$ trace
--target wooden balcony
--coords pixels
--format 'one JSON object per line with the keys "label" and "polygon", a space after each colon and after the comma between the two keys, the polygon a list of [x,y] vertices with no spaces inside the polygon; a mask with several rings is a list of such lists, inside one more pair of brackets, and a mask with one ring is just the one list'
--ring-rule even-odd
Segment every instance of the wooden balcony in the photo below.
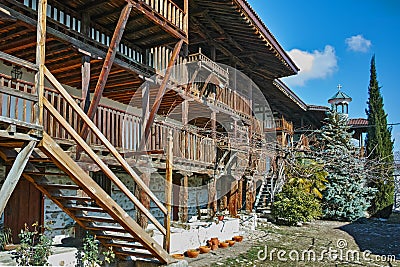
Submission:
{"label": "wooden balcony", "polygon": [[201,53],[201,48],[198,53],[193,54],[189,55],[188,60],[189,64],[191,62],[199,62],[200,66],[200,68],[202,67],[208,70],[209,72],[214,74],[226,84],[229,84],[229,73],[228,69],[223,69],[220,65]]}
{"label": "wooden balcony", "polygon": [[293,123],[286,120],[282,117],[281,119],[275,119],[275,130],[278,132],[283,132],[287,133],[291,135],[293,135],[294,131],[293,127]]}

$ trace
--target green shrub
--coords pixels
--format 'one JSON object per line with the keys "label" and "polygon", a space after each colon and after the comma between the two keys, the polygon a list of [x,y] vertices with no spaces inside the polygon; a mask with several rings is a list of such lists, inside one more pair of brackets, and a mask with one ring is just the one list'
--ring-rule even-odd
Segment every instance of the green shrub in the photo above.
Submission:
{"label": "green shrub", "polygon": [[295,225],[298,223],[307,222],[320,217],[322,213],[322,210],[320,202],[313,193],[306,192],[303,188],[299,187],[291,186],[290,184],[286,184],[280,193],[276,197],[272,207],[272,215],[276,218],[278,222],[283,223],[289,225]]}

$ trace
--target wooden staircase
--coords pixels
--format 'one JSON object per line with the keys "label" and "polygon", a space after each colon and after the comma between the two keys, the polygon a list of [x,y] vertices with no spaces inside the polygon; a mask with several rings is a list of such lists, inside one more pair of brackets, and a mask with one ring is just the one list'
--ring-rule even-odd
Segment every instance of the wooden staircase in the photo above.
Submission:
{"label": "wooden staircase", "polygon": [[[57,109],[42,95],[43,106],[47,111],[51,120],[57,121],[91,159],[110,180],[114,187],[119,189],[125,196],[125,198],[131,201],[136,211],[146,216],[150,221],[164,237],[164,247],[159,244],[107,193],[78,165],[68,152],[64,151],[45,131],[40,141],[30,156],[22,176],[29,181],[82,227],[94,234],[99,241],[106,247],[111,247],[115,254],[122,259],[133,260],[147,259],[162,264],[169,264],[175,260],[168,254],[169,240],[169,224],[162,225],[125,185],[80,136],[78,132],[66,121]],[[102,142],[104,146],[120,165],[119,171],[125,171],[134,181],[136,186],[140,188],[161,211],[167,219],[170,214],[169,210],[161,203],[133,169],[88,117],[69,94],[48,70],[44,66],[44,75],[65,100],[68,106],[63,108],[68,108],[81,122],[86,124],[90,131]],[[0,155],[6,162],[11,162],[18,156],[18,149],[14,148],[0,150]],[[41,167],[44,163],[56,166],[63,173],[45,173]],[[56,183],[54,179],[50,179],[49,175],[62,175],[70,178],[68,183],[62,184]]]}

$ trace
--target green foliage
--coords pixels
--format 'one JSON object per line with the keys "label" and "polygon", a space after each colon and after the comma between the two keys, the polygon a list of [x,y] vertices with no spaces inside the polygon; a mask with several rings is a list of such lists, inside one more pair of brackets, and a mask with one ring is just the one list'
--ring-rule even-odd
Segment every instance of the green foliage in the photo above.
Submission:
{"label": "green foliage", "polygon": [[371,198],[375,191],[366,185],[366,177],[365,164],[364,160],[359,158],[357,150],[352,142],[352,134],[349,130],[350,128],[347,122],[348,119],[346,115],[337,113],[333,111],[329,113],[324,125],[317,136],[318,144],[313,148],[321,154],[319,161],[323,163],[328,174],[328,183],[326,189],[323,193],[323,213],[325,218],[337,220],[352,221],[365,216],[370,203]]}
{"label": "green foliage", "polygon": [[272,215],[279,221],[285,224],[290,225],[295,225],[302,222],[307,222],[317,218],[321,216],[321,208],[320,201],[316,198],[314,194],[307,192],[300,187],[296,187],[289,184],[285,184],[281,192],[276,195],[275,200],[273,204],[272,211]]}
{"label": "green foliage", "polygon": [[32,225],[34,231],[31,231],[27,225],[22,229],[20,234],[18,235],[20,239],[21,245],[16,249],[17,257],[17,261],[18,265],[23,266],[41,266],[48,265],[47,259],[51,254],[51,250],[52,240],[41,231],[46,227],[40,226],[37,222]]}
{"label": "green foliage", "polygon": [[12,238],[12,233],[10,228],[6,228],[1,230],[0,231],[0,250],[4,250],[4,246],[8,244],[12,244],[13,243]]}
{"label": "green foliage", "polygon": [[111,247],[102,253],[104,261],[100,259],[99,242],[94,238],[96,237],[87,233],[85,238],[83,240],[83,245],[82,249],[78,250],[76,254],[77,261],[76,266],[79,267],[93,267],[107,263],[108,264],[114,261],[115,255]]}
{"label": "green foliage", "polygon": [[375,179],[369,183],[378,191],[373,200],[369,211],[373,216],[380,217],[389,217],[394,200],[394,184],[393,173],[391,170],[388,174],[387,169],[393,165],[393,143],[391,133],[391,129],[388,128],[387,121],[387,115],[384,110],[383,98],[380,91],[380,87],[377,78],[375,63],[375,56],[373,56],[371,60],[370,75],[370,81],[368,91],[369,95],[368,106],[366,113],[368,117],[368,123],[369,125],[366,138],[366,147],[368,159],[381,162],[379,170],[376,171]]}
{"label": "green foliage", "polygon": [[308,193],[313,194],[317,197],[321,199],[322,197],[322,191],[325,190],[327,181],[326,176],[327,178],[328,173],[324,170],[324,166],[312,159],[304,158],[302,154],[298,154],[293,163],[287,166],[286,172],[286,176],[288,179],[288,184],[306,191]]}

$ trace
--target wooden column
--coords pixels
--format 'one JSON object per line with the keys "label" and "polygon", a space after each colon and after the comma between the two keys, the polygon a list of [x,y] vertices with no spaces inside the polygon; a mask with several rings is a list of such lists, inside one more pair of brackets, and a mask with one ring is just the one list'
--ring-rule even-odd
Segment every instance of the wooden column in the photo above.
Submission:
{"label": "wooden column", "polygon": [[[16,158],[13,164],[9,173],[8,174],[0,191],[0,218],[3,213],[8,201],[18,182],[23,172],[31,154],[36,146],[36,141],[30,141],[26,146],[21,149]],[[17,212],[19,211],[14,211]]]}
{"label": "wooden column", "polygon": [[89,108],[90,104],[90,92],[89,88],[90,84],[90,76],[91,78],[90,71],[90,56],[84,55],[82,57],[81,73],[82,77],[82,97],[83,101],[81,107],[85,112],[87,112]]}
{"label": "wooden column", "polygon": [[[121,39],[127,22],[131,11],[133,6],[132,3],[128,2],[122,11],[117,24],[112,38],[110,44],[109,48],[104,61],[103,65],[95,90],[92,101],[89,107],[87,114],[90,119],[93,120],[99,104],[113,63],[118,49],[119,45]],[[86,124],[84,124],[81,131],[81,136],[84,140],[88,136],[89,130]]]}
{"label": "wooden column", "polygon": [[[214,216],[217,209],[218,204],[217,201],[217,188],[216,184],[217,180],[215,175],[214,175],[209,183],[208,192],[209,197],[208,202],[209,217],[213,217]],[[214,109],[211,113],[211,118],[212,134],[211,134],[215,145],[216,143],[216,112]],[[214,145],[214,148],[215,160],[217,160],[216,153],[217,155],[217,147],[218,146]],[[213,164],[217,164],[216,162]]]}
{"label": "wooden column", "polygon": [[167,140],[168,142],[166,160],[166,178],[165,197],[167,212],[164,225],[166,229],[166,235],[164,239],[164,248],[169,254],[170,250],[170,230],[172,203],[172,183],[173,161],[173,141],[172,130],[169,130]]}
{"label": "wooden column", "polygon": [[[143,182],[146,186],[149,186],[151,178],[151,173],[155,172],[158,170],[156,169],[151,167],[151,163],[150,162],[149,163],[147,158],[143,161],[139,161],[139,166],[136,166],[141,173],[140,177]],[[140,186],[136,185],[135,190],[135,195],[147,210],[150,210],[150,198],[147,194]],[[146,229],[148,225],[148,219],[146,215],[138,210],[137,209],[136,219],[137,223],[144,229]]]}
{"label": "wooden column", "polygon": [[36,124],[43,125],[43,107],[44,87],[45,75],[44,77],[45,55],[46,31],[46,24],[47,4],[47,0],[39,0],[38,9],[37,35],[36,60],[36,64],[38,65],[39,69],[35,76],[35,87],[37,88],[38,100],[38,112],[36,120]]}
{"label": "wooden column", "polygon": [[243,190],[243,182],[242,178],[239,182],[238,180],[238,189],[237,206],[238,210],[241,210],[243,206],[242,204],[243,200],[243,194],[242,196]]}
{"label": "wooden column", "polygon": [[150,112],[148,120],[145,129],[140,145],[140,149],[138,150],[142,150],[144,149],[145,141],[148,137],[150,133],[151,127],[154,121],[155,117],[157,113],[163,97],[165,93],[166,87],[168,83],[172,70],[182,46],[184,40],[180,40],[175,46],[170,59],[162,82],[160,86],[154,103]]}
{"label": "wooden column", "polygon": [[181,171],[180,173],[183,177],[181,178],[181,182],[179,196],[179,218],[180,222],[185,223],[188,221],[188,198],[189,194],[188,189],[188,181],[189,177],[193,175],[192,173]]}
{"label": "wooden column", "polygon": [[229,212],[229,213],[232,217],[236,217],[237,215],[237,199],[238,183],[237,181],[233,181],[230,185],[229,202],[228,208]]}
{"label": "wooden column", "polygon": [[254,192],[253,187],[254,189],[253,180],[250,178],[252,177],[247,177],[246,190],[246,211],[250,213],[252,212],[254,199],[253,190]]}

